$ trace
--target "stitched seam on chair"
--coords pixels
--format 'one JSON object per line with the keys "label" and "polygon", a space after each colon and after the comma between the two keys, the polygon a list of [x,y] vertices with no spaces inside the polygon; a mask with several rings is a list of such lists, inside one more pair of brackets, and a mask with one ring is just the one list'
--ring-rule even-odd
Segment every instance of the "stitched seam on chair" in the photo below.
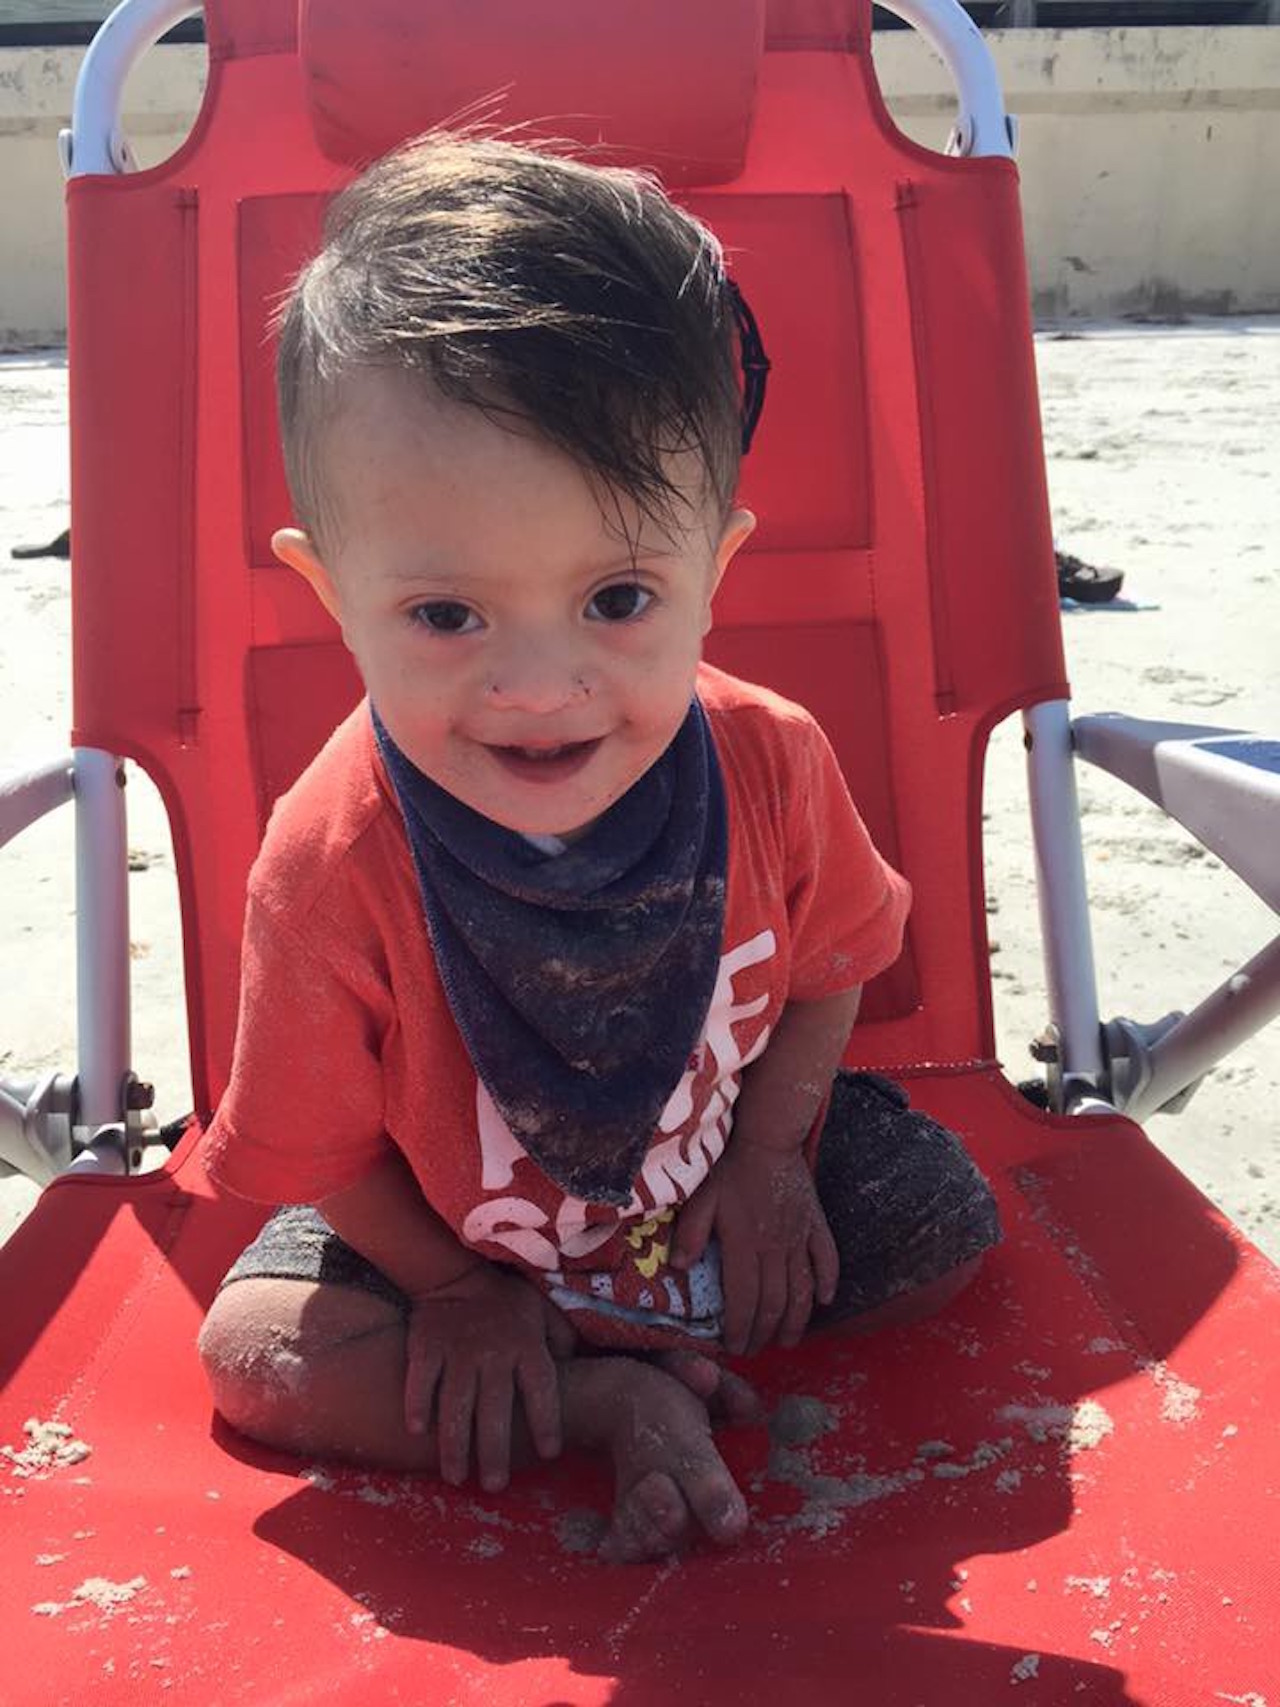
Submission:
{"label": "stitched seam on chair", "polygon": [[913,180],[900,180],[895,187],[895,207],[899,220],[910,317],[914,380],[918,412],[926,574],[929,588],[930,626],[933,653],[935,706],[940,716],[952,715],[959,707],[952,653],[949,603],[938,550],[940,524],[937,490],[937,438],[932,389],[928,382],[930,346],[927,318],[922,298],[924,269],[918,221],[918,186]]}
{"label": "stitched seam on chair", "polygon": [[177,192],[176,203],[180,220],[181,276],[180,280],[181,318],[178,413],[178,446],[177,631],[175,642],[178,683],[177,732],[182,746],[196,745],[200,712],[197,631],[198,592],[196,582],[195,539],[198,367],[198,192],[192,188]]}

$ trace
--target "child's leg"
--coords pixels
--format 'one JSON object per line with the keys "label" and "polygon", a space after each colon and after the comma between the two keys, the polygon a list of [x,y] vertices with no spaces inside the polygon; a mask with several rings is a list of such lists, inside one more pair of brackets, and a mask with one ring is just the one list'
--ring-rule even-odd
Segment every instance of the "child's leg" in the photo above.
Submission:
{"label": "child's leg", "polygon": [[[355,1285],[242,1273],[219,1293],[200,1334],[200,1352],[219,1412],[238,1431],[278,1449],[400,1470],[437,1470],[435,1434],[410,1435],[403,1418],[406,1339],[404,1311],[396,1302]],[[611,1453],[616,1477],[615,1511],[602,1551],[610,1558],[626,1560],[661,1556],[684,1545],[699,1528],[722,1545],[736,1541],[746,1529],[746,1504],[713,1444],[707,1408],[674,1373],[626,1357],[574,1357],[558,1364],[565,1440],[570,1444]],[[537,1458],[517,1406],[512,1441],[515,1462],[532,1463]]]}
{"label": "child's leg", "polygon": [[833,1304],[815,1309],[810,1329],[867,1332],[929,1316],[949,1303],[977,1274],[984,1252],[1000,1240],[999,1221],[990,1189],[957,1138],[928,1117],[911,1110],[903,1090],[876,1075],[839,1073],[818,1150],[814,1180],[840,1256],[840,1275]]}
{"label": "child's leg", "polygon": [[199,1350],[217,1410],[234,1429],[264,1444],[302,1455],[317,1455],[394,1469],[435,1469],[435,1437],[411,1435],[404,1424],[404,1316],[393,1303],[357,1288],[302,1280],[265,1277],[238,1279],[219,1293],[200,1331]]}
{"label": "child's leg", "polygon": [[838,1318],[831,1318],[827,1311],[816,1311],[809,1325],[808,1333],[872,1334],[893,1327],[906,1325],[936,1315],[966,1289],[980,1270],[982,1258],[976,1257],[938,1278],[901,1293],[879,1305]]}

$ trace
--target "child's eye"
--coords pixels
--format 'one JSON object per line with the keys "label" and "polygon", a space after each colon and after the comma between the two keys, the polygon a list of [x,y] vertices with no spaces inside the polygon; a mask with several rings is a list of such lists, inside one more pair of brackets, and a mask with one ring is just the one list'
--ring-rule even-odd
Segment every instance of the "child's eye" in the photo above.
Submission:
{"label": "child's eye", "polygon": [[458,601],[442,600],[416,605],[411,612],[411,619],[421,626],[436,634],[453,635],[472,632],[480,626],[480,620],[474,611]]}
{"label": "child's eye", "polygon": [[587,606],[587,615],[597,620],[610,623],[622,623],[633,619],[643,613],[654,597],[650,591],[632,580],[609,585],[593,595]]}

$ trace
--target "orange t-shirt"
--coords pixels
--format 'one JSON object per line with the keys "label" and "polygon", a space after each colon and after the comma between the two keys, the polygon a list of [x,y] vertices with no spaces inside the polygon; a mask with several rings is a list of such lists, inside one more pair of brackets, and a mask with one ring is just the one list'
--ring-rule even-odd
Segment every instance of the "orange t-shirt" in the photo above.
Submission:
{"label": "orange t-shirt", "polygon": [[429,1204],[465,1245],[540,1280],[586,1336],[608,1345],[635,1339],[635,1322],[656,1321],[656,1339],[717,1333],[718,1282],[672,1270],[666,1261],[673,1215],[710,1170],[728,1141],[742,1068],[761,1054],[786,1002],[818,999],[862,984],[897,958],[909,901],[909,886],[877,854],[855,809],[828,742],[810,714],[787,700],[704,665],[697,680],[724,779],[729,833],[724,933],[719,973],[700,1041],[667,1104],[627,1205],[614,1208],[565,1195],[519,1146],[478,1078],[452,1016],[434,962],[407,835],[376,748],[367,703],[357,707],[275,809],[248,885],[239,1023],[230,1083],[205,1140],[212,1178],[238,1195],[269,1203],[315,1203],[354,1184],[395,1145],[405,1156]]}

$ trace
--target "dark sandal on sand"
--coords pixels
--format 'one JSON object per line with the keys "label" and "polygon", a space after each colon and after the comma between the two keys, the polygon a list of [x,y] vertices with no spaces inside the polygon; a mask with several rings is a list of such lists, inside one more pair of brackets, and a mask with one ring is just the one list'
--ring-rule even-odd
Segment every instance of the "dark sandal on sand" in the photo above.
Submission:
{"label": "dark sandal on sand", "polygon": [[1059,595],[1083,603],[1101,603],[1115,598],[1121,590],[1124,577],[1122,571],[1090,565],[1073,555],[1055,550]]}
{"label": "dark sandal on sand", "polygon": [[19,545],[11,548],[11,558],[20,560],[37,559],[47,557],[70,559],[70,530],[68,529],[47,544],[35,545]]}

